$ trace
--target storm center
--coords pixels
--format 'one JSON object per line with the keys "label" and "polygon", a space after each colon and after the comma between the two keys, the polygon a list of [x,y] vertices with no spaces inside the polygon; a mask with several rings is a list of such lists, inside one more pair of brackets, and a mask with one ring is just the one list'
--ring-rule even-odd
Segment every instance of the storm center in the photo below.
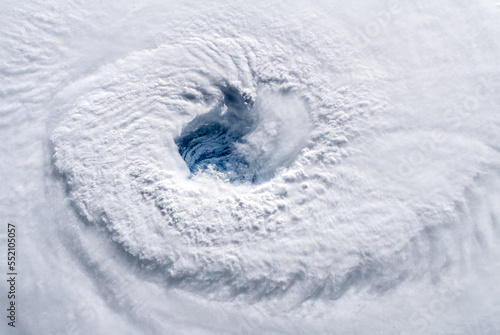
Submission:
{"label": "storm center", "polygon": [[198,116],[185,126],[180,136],[175,140],[179,153],[183,158],[192,174],[209,169],[222,173],[230,182],[256,182],[256,169],[238,149],[238,145],[246,143],[245,137],[256,128],[256,114],[252,113],[253,105],[252,99],[243,95],[237,89],[224,87],[222,91],[222,99],[212,111]]}

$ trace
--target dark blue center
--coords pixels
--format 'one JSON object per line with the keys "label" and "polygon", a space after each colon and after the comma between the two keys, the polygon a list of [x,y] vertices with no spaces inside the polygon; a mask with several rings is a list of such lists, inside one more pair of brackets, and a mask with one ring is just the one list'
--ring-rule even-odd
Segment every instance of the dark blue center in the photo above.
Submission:
{"label": "dark blue center", "polygon": [[192,174],[210,168],[223,173],[230,182],[239,181],[255,182],[256,174],[242,154],[238,152],[237,143],[245,143],[245,135],[252,131],[256,120],[251,114],[251,110],[253,103],[249,98],[243,96],[236,88],[224,87],[220,89],[223,95],[221,100],[215,108],[208,113],[198,116],[185,126],[180,136],[174,140],[181,155],[187,164]]}

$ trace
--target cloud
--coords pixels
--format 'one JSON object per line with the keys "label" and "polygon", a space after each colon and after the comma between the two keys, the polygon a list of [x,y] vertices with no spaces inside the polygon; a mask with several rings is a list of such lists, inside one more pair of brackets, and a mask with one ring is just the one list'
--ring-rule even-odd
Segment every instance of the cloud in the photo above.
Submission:
{"label": "cloud", "polygon": [[[264,3],[231,5],[203,4],[82,4],[69,6],[56,3],[26,3],[2,17],[1,55],[2,119],[2,218],[19,224],[20,299],[19,322],[22,333],[73,334],[162,334],[173,330],[179,334],[266,333],[403,333],[484,332],[497,330],[498,234],[498,101],[496,22],[487,4],[426,6],[388,3],[354,4],[273,5]],[[381,27],[360,50],[356,32],[375,23]]]}

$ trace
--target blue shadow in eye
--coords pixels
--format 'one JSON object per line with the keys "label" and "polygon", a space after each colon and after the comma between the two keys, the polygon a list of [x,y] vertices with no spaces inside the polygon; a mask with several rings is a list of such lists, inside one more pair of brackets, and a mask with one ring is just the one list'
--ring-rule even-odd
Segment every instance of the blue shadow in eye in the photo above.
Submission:
{"label": "blue shadow in eye", "polygon": [[218,105],[211,111],[205,114],[198,116],[185,126],[180,136],[175,141],[180,154],[184,159],[192,174],[211,168],[224,174],[230,182],[256,182],[256,173],[242,155],[238,152],[236,145],[245,141],[244,137],[255,128],[256,121],[251,112],[253,101],[249,98],[243,96],[236,88],[228,87],[221,87],[222,98]]}

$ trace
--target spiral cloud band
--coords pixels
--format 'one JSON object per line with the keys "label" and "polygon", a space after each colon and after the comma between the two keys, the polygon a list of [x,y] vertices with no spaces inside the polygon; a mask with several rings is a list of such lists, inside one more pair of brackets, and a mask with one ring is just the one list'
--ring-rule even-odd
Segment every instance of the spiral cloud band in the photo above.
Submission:
{"label": "spiral cloud band", "polygon": [[[24,248],[25,300],[23,334],[77,334],[386,334],[494,333],[500,329],[498,300],[500,216],[500,85],[498,8],[483,0],[475,4],[392,1],[355,3],[317,1],[310,3],[205,3],[89,4],[27,3],[3,16],[0,25],[11,33],[2,36],[2,121],[5,158],[1,177],[13,198],[3,198],[5,220],[25,221],[20,230]],[[46,312],[42,304],[48,301],[54,312]]]}

